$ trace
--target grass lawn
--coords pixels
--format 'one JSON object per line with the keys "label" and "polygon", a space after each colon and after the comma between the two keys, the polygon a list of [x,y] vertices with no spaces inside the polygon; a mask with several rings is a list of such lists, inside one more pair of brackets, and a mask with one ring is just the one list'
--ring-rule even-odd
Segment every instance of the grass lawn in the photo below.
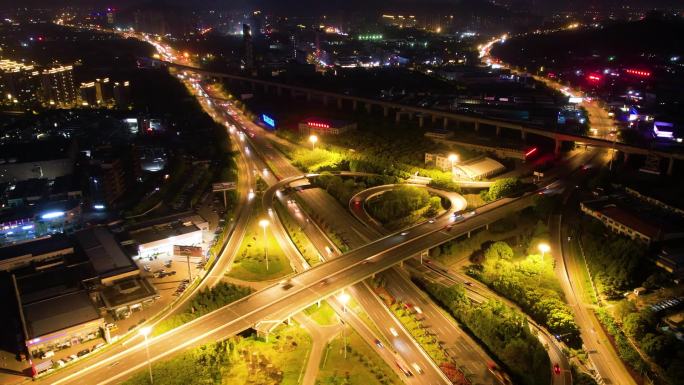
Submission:
{"label": "grass lawn", "polygon": [[276,201],[275,207],[278,217],[281,221],[292,241],[310,266],[314,266],[322,261],[321,260],[318,252],[305,234],[298,223],[294,220],[289,212],[285,209],[280,201]]}
{"label": "grass lawn", "polygon": [[320,385],[342,385],[399,384],[403,383],[396,374],[357,333],[348,328],[346,332],[347,350],[347,359],[344,358],[344,341],[341,334],[328,344],[316,382]]}
{"label": "grass lawn", "polygon": [[269,228],[266,229],[267,249],[269,265],[267,270],[265,260],[263,230],[258,224],[260,216],[253,216],[248,223],[246,233],[237,255],[228,276],[245,281],[260,281],[277,279],[293,272],[289,260],[284,254],[276,239]]}
{"label": "grass lawn", "polygon": [[465,199],[467,203],[467,208],[468,210],[477,208],[482,206],[486,203],[479,194],[462,194],[462,195]]}
{"label": "grass lawn", "polygon": [[339,321],[336,313],[332,307],[325,301],[321,301],[321,305],[320,307],[316,304],[309,307],[304,310],[305,314],[306,314],[318,324],[324,326],[337,324]]}
{"label": "grass lawn", "polygon": [[295,385],[300,383],[300,377],[308,359],[311,343],[311,339],[304,329],[294,322],[291,326],[282,326],[269,336],[269,343],[260,338],[250,337],[241,341],[239,348],[233,353],[237,356],[229,370],[223,375],[222,384],[264,384]]}
{"label": "grass lawn", "polygon": [[595,291],[594,292],[592,283],[585,263],[582,257],[582,253],[578,244],[576,240],[569,243],[570,248],[569,253],[570,256],[574,256],[578,259],[576,262],[581,276],[582,282],[582,293],[583,301],[596,305],[598,302]]}

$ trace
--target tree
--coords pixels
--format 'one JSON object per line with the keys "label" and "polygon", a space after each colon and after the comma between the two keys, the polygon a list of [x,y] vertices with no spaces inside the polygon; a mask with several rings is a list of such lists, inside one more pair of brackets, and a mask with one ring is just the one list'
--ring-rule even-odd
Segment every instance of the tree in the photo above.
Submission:
{"label": "tree", "polygon": [[646,330],[646,325],[644,321],[639,313],[632,313],[624,317],[623,324],[623,329],[626,335],[630,337],[638,339],[642,337]]}
{"label": "tree", "polygon": [[492,184],[487,192],[483,197],[487,201],[493,201],[504,197],[508,195],[513,193],[520,188],[521,182],[516,178],[503,178],[497,180]]}
{"label": "tree", "polygon": [[490,260],[496,260],[500,259],[509,260],[513,258],[514,254],[513,250],[507,243],[502,241],[498,241],[490,245],[484,253],[485,259]]}

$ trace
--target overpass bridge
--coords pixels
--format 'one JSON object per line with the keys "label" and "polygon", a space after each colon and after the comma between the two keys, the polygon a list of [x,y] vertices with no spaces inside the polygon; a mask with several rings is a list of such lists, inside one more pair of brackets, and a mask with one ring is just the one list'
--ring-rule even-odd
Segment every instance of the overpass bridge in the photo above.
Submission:
{"label": "overpass bridge", "polygon": [[382,111],[384,117],[388,117],[393,113],[395,121],[399,122],[405,115],[410,121],[417,118],[419,127],[423,128],[427,118],[434,124],[441,120],[443,129],[449,128],[451,123],[455,123],[459,128],[464,124],[472,127],[478,132],[481,126],[495,127],[496,135],[500,135],[503,130],[518,131],[523,141],[529,134],[553,140],[555,145],[554,150],[556,154],[560,153],[563,142],[570,142],[594,147],[614,149],[623,153],[627,157],[631,155],[638,155],[654,157],[668,160],[667,174],[671,176],[674,166],[674,160],[684,160],[684,154],[671,152],[582,135],[546,130],[540,127],[499,119],[457,113],[401,104],[399,103],[343,94],[245,76],[221,72],[205,70],[195,67],[165,61],[155,60],[160,64],[183,71],[188,71],[209,77],[221,79],[226,81],[250,85],[255,92],[260,86],[265,94],[273,91],[279,96],[283,95],[286,90],[291,97],[304,96],[307,102],[317,100],[327,106],[334,101],[339,109],[349,106],[356,112],[361,105],[369,115],[375,111]]}

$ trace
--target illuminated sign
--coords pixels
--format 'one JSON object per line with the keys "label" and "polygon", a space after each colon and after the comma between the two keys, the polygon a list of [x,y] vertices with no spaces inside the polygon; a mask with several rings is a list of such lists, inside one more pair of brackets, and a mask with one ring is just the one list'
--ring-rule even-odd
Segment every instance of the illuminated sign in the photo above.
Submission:
{"label": "illuminated sign", "polygon": [[601,76],[600,76],[596,74],[589,74],[587,77],[588,80],[593,82],[597,82],[601,80]]}
{"label": "illuminated sign", "polygon": [[307,125],[311,127],[320,128],[330,128],[330,125],[325,123],[315,122],[307,122]]}
{"label": "illuminated sign", "polygon": [[528,157],[533,154],[536,153],[537,149],[536,147],[531,149],[525,153],[525,157]]}
{"label": "illuminated sign", "polygon": [[262,121],[268,126],[272,128],[275,128],[275,120],[271,117],[265,114],[262,114],[261,117]]}
{"label": "illuminated sign", "polygon": [[651,76],[651,72],[650,71],[638,70],[630,69],[626,69],[625,72],[629,74],[644,77],[649,77]]}
{"label": "illuminated sign", "polygon": [[41,216],[42,219],[53,219],[58,218],[64,216],[65,213],[61,211],[56,211],[54,212],[49,212]]}

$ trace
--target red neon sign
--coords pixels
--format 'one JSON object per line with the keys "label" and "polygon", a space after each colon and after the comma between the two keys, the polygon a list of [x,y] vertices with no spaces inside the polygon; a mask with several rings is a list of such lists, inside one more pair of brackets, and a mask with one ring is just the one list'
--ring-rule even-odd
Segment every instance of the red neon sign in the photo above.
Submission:
{"label": "red neon sign", "polygon": [[328,124],[316,122],[307,122],[308,126],[312,127],[321,128],[330,128],[330,125]]}
{"label": "red neon sign", "polygon": [[649,77],[651,76],[651,72],[649,71],[640,70],[630,69],[626,69],[625,72],[629,74],[644,77]]}
{"label": "red neon sign", "polygon": [[597,82],[601,80],[601,76],[594,74],[589,74],[587,78],[588,78],[589,81]]}
{"label": "red neon sign", "polygon": [[529,150],[529,151],[525,153],[525,157],[528,157],[533,154],[537,151],[537,148],[536,147]]}

